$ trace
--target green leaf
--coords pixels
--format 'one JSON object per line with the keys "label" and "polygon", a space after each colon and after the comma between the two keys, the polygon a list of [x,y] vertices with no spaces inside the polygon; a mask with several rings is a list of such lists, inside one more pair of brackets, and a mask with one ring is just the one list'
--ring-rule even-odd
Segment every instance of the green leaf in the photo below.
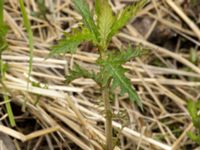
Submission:
{"label": "green leaf", "polygon": [[0,37],[4,38],[8,32],[9,29],[7,25],[5,24],[1,24],[0,27]]}
{"label": "green leaf", "polygon": [[2,56],[1,56],[3,51],[7,48],[8,45],[6,39],[6,35],[8,31],[8,27],[4,22],[4,17],[3,13],[4,9],[3,8],[4,4],[4,0],[1,0],[0,3],[0,76],[1,76],[0,80],[2,88],[3,98],[5,103],[6,109],[8,116],[9,121],[11,126],[13,127],[17,124],[15,122],[13,113],[11,105],[9,101],[9,98],[7,94],[8,92],[8,90],[5,84],[4,83],[5,79],[5,75],[7,68],[7,64],[4,64],[2,60]]}
{"label": "green leaf", "polygon": [[50,56],[58,54],[71,53],[75,53],[77,49],[77,48],[82,42],[86,41],[90,41],[94,39],[93,35],[92,34],[88,29],[84,28],[80,31],[77,31],[73,34],[70,35],[63,39],[58,42],[58,44],[53,46],[52,49],[51,53],[48,55]]}
{"label": "green leaf", "polygon": [[121,95],[125,95],[123,94],[128,93],[131,100],[134,101],[141,107],[142,105],[138,96],[130,81],[124,74],[127,70],[125,69],[121,66],[120,66],[113,64],[107,64],[105,69],[107,69],[104,71],[109,72],[110,75],[113,79],[112,84],[112,88],[115,89],[116,87],[120,87],[121,91]]}
{"label": "green leaf", "polygon": [[8,47],[7,41],[4,39],[0,38],[0,56],[4,50]]}
{"label": "green leaf", "polygon": [[193,64],[197,64],[198,62],[199,56],[198,58],[197,50],[192,48],[191,50],[190,48],[190,60]]}
{"label": "green leaf", "polygon": [[115,16],[113,14],[112,9],[109,4],[107,0],[102,0],[101,3],[102,3],[99,8],[101,11],[100,10],[97,16],[97,22],[98,30],[100,34],[100,39],[101,43],[99,44],[104,48],[102,49],[106,49],[108,40],[108,36],[111,30],[111,26],[112,27],[115,20]]}
{"label": "green leaf", "polygon": [[118,63],[122,64],[126,63],[126,62],[131,60],[133,58],[139,57],[147,53],[147,50],[143,49],[140,47],[139,46],[133,49],[130,45],[127,50],[122,50],[121,52],[117,51],[112,51],[108,53],[108,57],[110,60],[111,61],[114,63]]}
{"label": "green leaf", "polygon": [[53,46],[51,51],[49,55],[49,57],[55,55],[69,53],[75,53],[79,44],[82,42],[82,38],[81,40],[76,39],[78,40],[73,40],[74,38],[72,35],[69,39],[69,37],[65,39],[60,40],[57,45],[55,45]]}
{"label": "green leaf", "polygon": [[[3,18],[0,19],[1,20],[2,20],[0,23],[0,54],[2,54],[2,52],[6,49],[8,45],[6,39],[6,34],[7,34],[9,29],[7,25],[3,22]],[[1,5],[3,5],[2,1],[0,4]],[[3,10],[3,6],[1,6],[2,8]],[[3,12],[1,12],[2,14],[3,16]]]}
{"label": "green leaf", "polygon": [[[28,37],[29,44],[30,54],[29,61],[29,65],[28,80],[30,77],[32,69],[33,55],[34,46],[33,35],[29,19],[27,14],[25,8],[23,0],[19,0],[21,12],[23,17],[23,21],[26,29],[28,33],[28,35],[29,39]],[[29,86],[29,81],[28,84],[27,86]]]}
{"label": "green leaf", "polygon": [[0,54],[6,49],[8,45],[6,39],[6,37],[5,37],[8,31],[8,26],[4,24],[1,24],[0,27]]}
{"label": "green leaf", "polygon": [[97,76],[94,72],[90,72],[87,70],[83,68],[77,64],[75,64],[73,68],[73,70],[70,70],[69,75],[68,74],[65,78],[67,79],[65,80],[67,84],[68,84],[74,80],[78,78],[82,78],[81,77],[93,79],[94,81],[98,83],[99,82]]}
{"label": "green leaf", "polygon": [[200,144],[200,135],[195,135],[194,133],[190,132],[188,132],[188,137],[193,141],[199,144]]}
{"label": "green leaf", "polygon": [[200,108],[200,101],[195,102],[191,100],[190,100],[187,105],[187,108],[190,115],[192,119],[192,121],[195,127],[199,129],[200,129],[200,115],[198,115],[198,112]]}
{"label": "green leaf", "polygon": [[91,33],[93,33],[93,34],[97,41],[98,41],[98,38],[99,34],[97,28],[93,19],[93,17],[89,9],[89,7],[85,0],[73,0],[73,2],[75,5],[76,10],[80,13],[87,28],[88,28]]}
{"label": "green leaf", "polygon": [[9,121],[12,127],[14,127],[16,125],[13,113],[11,103],[10,105],[10,100],[8,94],[9,90],[8,89],[4,83],[4,82],[6,79],[5,75],[8,68],[8,65],[4,63],[3,62],[0,58],[0,68],[1,78],[0,83],[1,81],[2,89],[4,91],[1,91],[5,94],[3,94],[3,98],[5,103],[6,109],[8,115]]}
{"label": "green leaf", "polygon": [[120,13],[118,13],[117,18],[117,19],[114,24],[113,23],[112,29],[109,35],[109,39],[111,39],[121,28],[125,26],[132,17],[135,16],[138,11],[146,4],[147,0],[141,0],[136,4],[135,4],[128,6]]}
{"label": "green leaf", "polygon": [[[115,56],[112,52],[108,52],[108,58],[105,60],[100,60],[100,58],[97,62],[101,67],[100,75],[105,78],[102,78],[101,82],[103,86],[111,79],[112,79],[111,85],[113,90],[114,89],[117,87],[120,87],[121,91],[121,95],[123,95],[127,92],[131,100],[137,103],[137,105],[141,107],[142,109],[142,104],[137,94],[137,93],[133,87],[130,80],[125,76],[125,72],[128,70],[122,67],[122,65],[127,61],[134,57],[138,56],[138,50],[136,54],[135,51],[131,51],[130,49],[127,51],[115,53],[117,54]],[[126,53],[127,52],[129,53]]]}
{"label": "green leaf", "polygon": [[196,103],[194,101],[190,100],[187,105],[187,108],[190,115],[193,120],[196,118],[197,118],[197,110]]}
{"label": "green leaf", "polygon": [[4,0],[1,0],[0,3],[0,25],[4,24],[4,14],[3,16],[4,12],[3,14],[4,8],[3,9],[4,4]]}
{"label": "green leaf", "polygon": [[101,8],[100,10],[101,3],[100,0],[96,0],[95,3],[95,11],[97,16],[99,16],[100,12]]}

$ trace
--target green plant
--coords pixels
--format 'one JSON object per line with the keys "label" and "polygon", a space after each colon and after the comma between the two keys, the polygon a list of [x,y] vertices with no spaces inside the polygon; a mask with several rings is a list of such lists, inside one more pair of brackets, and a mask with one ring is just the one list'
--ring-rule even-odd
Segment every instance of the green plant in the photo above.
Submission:
{"label": "green plant", "polygon": [[3,96],[5,103],[6,108],[8,115],[8,116],[10,123],[11,126],[15,126],[16,124],[14,118],[13,112],[12,111],[12,107],[11,107],[8,95],[8,91],[5,84],[4,85],[5,77],[5,73],[7,69],[7,65],[2,61],[2,52],[6,49],[8,45],[6,40],[6,36],[8,31],[8,27],[4,22],[3,8],[4,4],[4,0],[1,0],[0,3],[0,63],[1,79],[1,83],[4,95]]}
{"label": "green plant", "polygon": [[199,61],[197,50],[193,49],[190,49],[190,60],[193,64],[198,65],[198,61]]}
{"label": "green plant", "polygon": [[195,102],[191,100],[190,100],[187,105],[187,108],[190,115],[192,119],[193,124],[196,129],[196,133],[188,132],[188,135],[190,139],[199,144],[200,144],[200,113],[199,115],[200,107],[200,102],[199,100]]}
{"label": "green plant", "polygon": [[1,0],[0,3],[0,51],[1,55],[2,53],[7,47],[7,43],[5,39],[5,37],[8,31],[8,27],[4,22],[4,18],[3,14],[5,14],[3,12],[4,0]]}
{"label": "green plant", "polygon": [[[30,22],[27,14],[25,8],[23,0],[19,0],[20,7],[23,19],[24,24],[26,29],[28,33],[28,38],[29,42],[30,54],[29,65],[28,80],[30,77],[32,69],[33,53],[34,45],[33,38],[33,34],[31,28]],[[29,80],[27,86],[28,87],[29,85]]]}
{"label": "green plant", "polygon": [[[113,90],[119,87],[121,90],[121,95],[127,93],[132,101],[136,102],[139,107],[142,108],[142,104],[138,96],[129,79],[125,75],[126,69],[122,65],[133,58],[139,56],[143,54],[140,48],[133,49],[130,47],[126,50],[108,50],[109,43],[110,43],[112,38],[121,28],[125,26],[132,17],[139,9],[143,7],[147,0],[142,0],[135,4],[127,6],[123,11],[114,14],[107,0],[95,0],[95,10],[91,12],[85,0],[73,0],[73,4],[75,5],[75,8],[81,15],[84,23],[85,24],[78,29],[74,30],[72,34],[66,34],[65,38],[59,41],[57,45],[53,46],[51,51],[50,56],[54,55],[59,54],[71,53],[72,54],[76,52],[78,46],[83,42],[89,41],[93,43],[98,49],[100,56],[96,62],[96,64],[100,66],[100,69],[98,73],[86,70],[77,64],[75,64],[74,69],[70,71],[69,75],[66,76],[67,83],[69,83],[73,80],[80,77],[89,78],[93,79],[101,88],[102,96],[104,103],[106,119],[105,128],[106,139],[106,143],[105,150],[111,150],[115,147],[113,146],[112,129],[112,109],[109,97]],[[94,17],[97,17],[95,22]],[[90,13],[94,11],[94,14]]]}

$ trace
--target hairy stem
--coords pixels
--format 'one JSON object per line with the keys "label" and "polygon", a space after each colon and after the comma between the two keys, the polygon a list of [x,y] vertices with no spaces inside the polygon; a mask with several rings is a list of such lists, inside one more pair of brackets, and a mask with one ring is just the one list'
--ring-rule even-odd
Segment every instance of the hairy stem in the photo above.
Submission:
{"label": "hairy stem", "polygon": [[109,99],[109,85],[106,85],[104,88],[103,86],[102,95],[104,102],[105,110],[106,120],[105,127],[106,143],[106,150],[111,150],[113,149],[112,136],[112,109]]}
{"label": "hairy stem", "polygon": [[[106,141],[105,150],[113,150],[113,142],[112,135],[113,137],[112,132],[112,108],[110,102],[109,96],[110,92],[109,91],[110,85],[110,81],[109,79],[105,85],[102,85],[102,97],[104,102],[105,114],[106,121],[105,124],[105,131]],[[108,57],[107,56],[105,52],[106,49],[104,49],[101,47],[99,47],[100,56],[102,60],[104,60]],[[106,78],[104,74],[103,77],[104,78]]]}

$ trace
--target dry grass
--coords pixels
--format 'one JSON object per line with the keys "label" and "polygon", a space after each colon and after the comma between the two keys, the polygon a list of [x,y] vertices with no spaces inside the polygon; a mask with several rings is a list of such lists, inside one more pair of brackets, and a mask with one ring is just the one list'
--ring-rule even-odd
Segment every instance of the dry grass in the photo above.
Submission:
{"label": "dry grass", "polygon": [[[67,149],[100,150],[105,140],[103,123],[105,122],[102,104],[100,101],[100,95],[99,88],[92,80],[86,79],[78,79],[74,81],[69,86],[64,83],[65,75],[75,62],[83,66],[95,70],[99,69],[94,64],[98,56],[89,44],[80,46],[80,51],[75,55],[58,56],[53,58],[46,59],[49,53],[50,48],[56,40],[60,39],[63,35],[63,30],[68,31],[77,26],[81,18],[72,8],[72,3],[68,0],[47,0],[46,4],[52,13],[48,16],[49,22],[45,20],[34,17],[30,15],[30,10],[37,11],[37,7],[35,1],[25,1],[32,25],[32,29],[34,33],[34,49],[33,70],[31,76],[31,82],[40,83],[40,86],[31,86],[27,89],[29,51],[27,43],[27,36],[19,9],[19,5],[17,0],[7,0],[5,7],[5,19],[10,27],[10,31],[7,37],[10,46],[3,54],[2,58],[8,65],[5,84],[9,90],[10,99],[13,103],[13,106],[17,105],[24,108],[25,112],[35,119],[40,128],[30,132],[27,136],[20,127],[13,129],[0,124],[0,130],[16,139],[23,141],[31,140],[36,143],[34,146],[30,144],[32,149],[42,149],[42,142],[46,143],[46,149],[52,150],[60,147]],[[138,14],[137,18],[151,18],[146,30],[143,34],[132,24],[127,25],[121,33],[113,39],[113,47],[119,47],[127,43],[140,44],[149,49],[149,54],[130,62],[124,66],[130,70],[127,75],[132,81],[135,86],[144,106],[144,112],[139,111],[135,105],[127,101],[128,96],[120,97],[116,91],[116,100],[113,106],[114,112],[118,117],[113,123],[114,128],[121,133],[116,150],[120,149],[149,150],[184,150],[190,145],[192,149],[197,147],[187,136],[187,131],[194,129],[186,108],[187,99],[197,100],[200,96],[199,92],[200,82],[200,65],[189,62],[190,52],[189,46],[184,47],[184,42],[190,44],[190,48],[197,49],[200,44],[200,30],[195,22],[188,17],[181,6],[183,1],[179,0],[175,2],[171,0],[151,0],[145,8]],[[164,26],[164,29],[176,35],[176,40],[171,50],[167,49],[166,46],[158,46],[147,40],[160,26]],[[116,1],[113,5],[114,10],[123,9],[125,0],[124,1]],[[16,117],[16,121],[26,120],[26,116],[22,114]],[[3,111],[1,121],[6,122],[7,116]],[[21,149],[19,141],[14,140],[15,146]],[[91,7],[93,2],[88,1]],[[160,63],[156,65],[155,60]],[[1,103],[2,108],[5,103]],[[200,53],[195,54],[199,57]],[[169,40],[164,38],[165,41]],[[126,0],[128,2],[132,0]]]}

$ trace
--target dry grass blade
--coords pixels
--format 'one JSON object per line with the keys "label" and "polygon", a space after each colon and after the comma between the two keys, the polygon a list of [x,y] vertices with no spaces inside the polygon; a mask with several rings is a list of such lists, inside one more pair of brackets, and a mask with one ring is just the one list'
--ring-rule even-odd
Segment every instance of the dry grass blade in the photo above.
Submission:
{"label": "dry grass blade", "polygon": [[194,32],[200,41],[200,30],[198,26],[190,19],[189,18],[183,11],[184,10],[180,10],[182,9],[176,5],[172,0],[166,0],[166,1],[170,6],[187,24]]}
{"label": "dry grass blade", "polygon": [[21,133],[2,125],[0,125],[0,131],[10,136],[20,140],[24,142],[28,140],[30,140],[38,137],[43,136],[50,133],[54,132],[59,131],[60,127],[58,126],[53,127],[51,128],[45,129],[38,131],[36,131],[27,135],[25,135]]}

